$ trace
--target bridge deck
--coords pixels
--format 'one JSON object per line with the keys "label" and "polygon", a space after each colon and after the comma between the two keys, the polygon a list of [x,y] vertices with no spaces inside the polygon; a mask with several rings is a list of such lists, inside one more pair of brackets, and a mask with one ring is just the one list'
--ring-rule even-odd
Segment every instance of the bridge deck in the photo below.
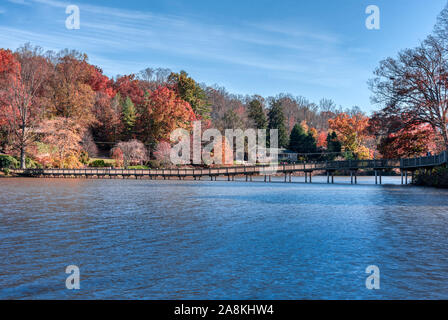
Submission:
{"label": "bridge deck", "polygon": [[49,176],[54,177],[58,176],[65,177],[71,176],[76,177],[128,177],[132,176],[137,177],[161,177],[165,178],[174,177],[182,178],[187,177],[202,177],[207,176],[211,177],[224,176],[229,177],[239,175],[251,176],[258,175],[271,175],[276,173],[291,174],[295,172],[300,172],[311,173],[314,171],[324,171],[328,173],[338,170],[356,171],[359,170],[371,170],[380,171],[390,169],[399,169],[402,171],[413,171],[420,168],[429,168],[446,164],[448,159],[447,154],[447,150],[438,155],[432,156],[409,159],[393,160],[386,159],[372,160],[360,160],[332,161],[305,163],[283,164],[273,168],[265,165],[210,168],[187,168],[165,169],[124,169],[102,168],[74,169],[39,169],[11,170],[17,174],[27,176]]}

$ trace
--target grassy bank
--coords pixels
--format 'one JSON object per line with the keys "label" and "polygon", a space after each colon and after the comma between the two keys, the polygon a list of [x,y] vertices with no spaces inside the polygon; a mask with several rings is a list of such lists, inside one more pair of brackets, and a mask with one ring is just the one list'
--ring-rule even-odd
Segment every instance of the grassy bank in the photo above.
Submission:
{"label": "grassy bank", "polygon": [[444,167],[438,167],[431,170],[420,170],[416,172],[414,184],[422,186],[428,186],[440,188],[448,188],[448,168]]}

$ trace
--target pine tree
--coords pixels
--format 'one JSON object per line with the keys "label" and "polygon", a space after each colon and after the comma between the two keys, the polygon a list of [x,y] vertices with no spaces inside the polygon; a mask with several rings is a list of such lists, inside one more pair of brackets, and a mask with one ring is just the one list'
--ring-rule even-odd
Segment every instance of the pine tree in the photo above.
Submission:
{"label": "pine tree", "polygon": [[207,101],[207,97],[205,91],[201,87],[193,78],[189,77],[187,72],[181,70],[180,73],[171,73],[168,79],[168,82],[175,87],[176,90],[181,99],[189,103],[195,114],[199,116],[203,119],[209,119],[210,115],[210,105]]}
{"label": "pine tree", "polygon": [[267,129],[268,125],[268,123],[267,118],[263,109],[263,105],[262,104],[259,100],[255,99],[251,101],[250,102],[248,108],[248,116],[254,123],[256,127],[256,129]]}
{"label": "pine tree", "polygon": [[[330,153],[340,153],[342,148],[341,142],[338,139],[336,132],[333,131],[330,135],[330,133],[328,133],[327,138],[327,152]],[[327,157],[328,161],[329,159],[330,161],[335,159],[337,155],[335,154],[328,154]]]}
{"label": "pine tree", "polygon": [[225,112],[223,119],[224,127],[230,129],[241,129],[243,126],[243,122],[236,112],[234,110],[230,109],[229,110]]}
{"label": "pine tree", "polygon": [[313,135],[310,131],[307,134],[300,124],[296,124],[293,128],[290,138],[289,149],[295,152],[304,154],[309,153],[317,153],[317,144],[315,139]]}
{"label": "pine tree", "polygon": [[122,119],[124,128],[124,132],[123,132],[126,139],[130,138],[134,130],[135,125],[137,116],[136,115],[136,110],[134,104],[131,99],[127,97],[124,102],[122,108]]}
{"label": "pine tree", "polygon": [[291,132],[289,145],[289,149],[294,152],[301,153],[304,140],[306,136],[306,134],[303,128],[300,124],[296,124],[293,128]]}
{"label": "pine tree", "polygon": [[283,111],[281,106],[281,102],[277,100],[272,100],[271,105],[268,116],[269,116],[269,129],[278,129],[278,144],[279,148],[286,148],[289,142],[287,130],[285,124],[285,119]]}

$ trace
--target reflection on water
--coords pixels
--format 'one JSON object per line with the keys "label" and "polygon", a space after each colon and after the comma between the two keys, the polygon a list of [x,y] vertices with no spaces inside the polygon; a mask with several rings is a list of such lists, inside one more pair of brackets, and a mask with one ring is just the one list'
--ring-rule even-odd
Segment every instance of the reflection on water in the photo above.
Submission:
{"label": "reflection on water", "polygon": [[[210,181],[91,180],[61,179],[0,179],[0,298],[63,298],[208,299],[316,299],[325,298],[360,299],[399,299],[448,299],[448,191],[399,185],[398,178],[383,178],[390,185],[376,186],[372,177],[359,177],[359,186],[350,186],[350,178],[336,177],[336,181],[344,184],[327,185],[323,183],[302,184],[303,178],[294,178],[296,183],[283,183],[280,176],[277,183]],[[74,264],[81,269],[81,291],[65,290],[65,267]],[[378,265],[381,271],[381,290],[366,290],[367,265]],[[325,182],[326,178],[314,177],[313,182]]]}

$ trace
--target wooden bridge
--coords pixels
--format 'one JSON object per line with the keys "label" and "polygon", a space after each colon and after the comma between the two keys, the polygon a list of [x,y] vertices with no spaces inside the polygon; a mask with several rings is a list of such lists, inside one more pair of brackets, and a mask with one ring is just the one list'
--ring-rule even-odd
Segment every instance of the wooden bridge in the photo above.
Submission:
{"label": "wooden bridge", "polygon": [[309,162],[288,164],[280,164],[275,168],[265,165],[210,168],[187,168],[165,169],[125,169],[103,168],[71,169],[19,169],[10,171],[18,175],[31,177],[102,178],[119,178],[182,179],[191,178],[195,180],[199,180],[204,177],[212,180],[216,180],[218,176],[227,177],[228,181],[234,180],[236,176],[245,176],[246,181],[252,181],[253,176],[264,176],[264,182],[271,181],[271,176],[280,174],[284,175],[285,182],[291,182],[291,175],[298,172],[304,173],[305,177],[305,183],[311,183],[313,174],[315,172],[325,173],[327,177],[327,183],[334,183],[334,173],[337,171],[343,171],[350,172],[352,185],[357,183],[357,171],[362,170],[374,171],[375,183],[382,184],[382,173],[387,170],[398,169],[401,173],[401,184],[408,184],[408,176],[410,172],[413,178],[414,172],[419,169],[430,169],[437,166],[446,165],[448,161],[448,152],[445,151],[438,155],[410,159],[390,160],[387,159]]}

